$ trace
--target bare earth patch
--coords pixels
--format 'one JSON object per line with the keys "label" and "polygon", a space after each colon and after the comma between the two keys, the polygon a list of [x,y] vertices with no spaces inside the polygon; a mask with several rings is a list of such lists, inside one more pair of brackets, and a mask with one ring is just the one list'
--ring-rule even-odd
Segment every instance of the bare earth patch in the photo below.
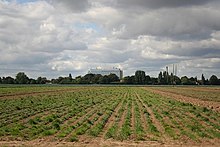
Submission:
{"label": "bare earth patch", "polygon": [[171,141],[163,143],[162,142],[152,141],[116,141],[111,139],[105,140],[101,138],[91,138],[89,137],[85,140],[84,140],[76,142],[66,142],[64,141],[60,142],[56,141],[50,142],[46,141],[43,139],[39,139],[31,141],[0,141],[0,146],[11,146],[15,147],[22,146],[29,146],[34,147],[36,146],[41,147],[52,146],[50,147],[67,146],[84,146],[95,147],[99,146],[104,147],[138,147],[157,146],[182,146],[180,147],[186,146],[184,147],[193,146],[211,146],[216,147],[220,146],[220,141],[218,140],[209,140],[208,142],[205,140],[199,143],[187,143]]}
{"label": "bare earth patch", "polygon": [[63,93],[70,92],[83,91],[83,89],[64,89],[62,90],[52,90],[46,91],[34,92],[30,92],[18,93],[14,94],[0,95],[0,98],[8,99],[19,98],[29,96],[43,95],[44,94],[57,95],[58,93],[62,94]]}
{"label": "bare earth patch", "polygon": [[207,107],[211,109],[216,111],[220,111],[220,103],[218,102],[211,101],[207,101],[199,100],[198,98],[194,98],[185,96],[179,94],[175,94],[170,92],[165,92],[160,90],[147,87],[145,87],[143,88],[156,94],[157,94],[168,97],[172,98],[179,101],[193,104],[199,106]]}

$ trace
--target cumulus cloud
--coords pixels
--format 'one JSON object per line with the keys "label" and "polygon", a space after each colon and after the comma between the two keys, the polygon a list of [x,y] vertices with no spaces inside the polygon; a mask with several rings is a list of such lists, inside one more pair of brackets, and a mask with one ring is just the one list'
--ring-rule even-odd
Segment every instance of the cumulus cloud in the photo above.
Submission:
{"label": "cumulus cloud", "polygon": [[217,0],[193,0],[189,1],[163,0],[65,0],[61,1],[55,0],[33,1],[10,1],[0,0],[0,53],[2,57],[0,59],[0,76],[11,75],[13,76],[21,70],[26,72],[34,77],[40,75],[44,75],[53,78],[62,75],[67,75],[71,73],[75,76],[81,74],[86,74],[88,69],[100,66],[109,68],[112,67],[119,67],[125,70],[125,75],[131,75],[138,69],[143,70],[152,76],[157,76],[158,72],[168,65],[178,64],[179,70],[179,75],[193,75],[198,76],[204,73],[208,76],[213,73],[219,76],[220,40],[220,11],[218,8],[220,4]]}
{"label": "cumulus cloud", "polygon": [[58,9],[64,11],[69,11],[77,13],[85,11],[90,7],[90,2],[89,4],[88,0],[47,0]]}
{"label": "cumulus cloud", "polygon": [[133,7],[144,8],[157,9],[166,7],[170,8],[183,7],[197,5],[203,5],[207,3],[216,0],[209,0],[211,1],[203,0],[186,0],[182,1],[174,0],[134,0],[117,0],[117,5],[121,7],[127,8],[130,7],[135,8]]}

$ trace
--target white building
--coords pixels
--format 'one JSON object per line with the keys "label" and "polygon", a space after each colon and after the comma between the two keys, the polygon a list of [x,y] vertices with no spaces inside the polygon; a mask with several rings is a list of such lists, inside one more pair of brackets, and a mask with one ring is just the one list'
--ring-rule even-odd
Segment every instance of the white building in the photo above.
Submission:
{"label": "white building", "polygon": [[118,76],[121,81],[123,77],[123,71],[121,69],[115,68],[111,69],[107,69],[95,68],[96,69],[91,69],[87,72],[89,73],[96,74],[107,75],[114,74]]}

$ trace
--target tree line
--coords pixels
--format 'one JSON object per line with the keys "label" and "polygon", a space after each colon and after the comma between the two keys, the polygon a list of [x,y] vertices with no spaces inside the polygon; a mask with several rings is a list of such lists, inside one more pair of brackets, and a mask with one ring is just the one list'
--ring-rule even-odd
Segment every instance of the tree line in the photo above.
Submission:
{"label": "tree line", "polygon": [[75,77],[74,79],[70,73],[67,77],[57,77],[59,78],[49,80],[45,77],[39,77],[36,79],[30,78],[23,72],[18,72],[15,78],[9,77],[11,76],[4,77],[0,77],[0,84],[128,84],[133,85],[131,84],[140,85],[220,85],[220,80],[216,75],[212,75],[209,79],[205,79],[205,78],[203,74],[201,75],[201,79],[197,79],[197,77],[190,77],[190,78],[186,76],[180,77],[177,76],[169,73],[165,71],[161,72],[159,72],[158,77],[151,77],[148,75],[146,75],[144,71],[138,70],[137,70],[134,75],[124,77],[121,81],[118,76],[114,74],[106,75],[94,74],[90,73],[83,76],[79,76]]}
{"label": "tree line", "polygon": [[150,85],[220,85],[220,80],[216,75],[212,75],[209,79],[205,79],[204,75],[202,73],[201,78],[201,80],[197,79],[197,77],[190,77],[190,78],[186,76],[180,77],[172,74],[174,73],[169,74],[168,72],[164,71],[159,73],[157,78],[153,77],[151,77],[148,75],[146,75],[144,71],[139,70],[135,72],[135,75],[129,76],[124,77],[123,82],[125,84],[131,84]]}

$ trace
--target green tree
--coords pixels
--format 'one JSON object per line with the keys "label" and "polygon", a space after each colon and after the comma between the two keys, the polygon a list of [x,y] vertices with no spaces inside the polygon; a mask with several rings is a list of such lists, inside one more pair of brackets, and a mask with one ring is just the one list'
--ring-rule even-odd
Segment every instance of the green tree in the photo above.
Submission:
{"label": "green tree", "polygon": [[29,83],[29,79],[27,75],[23,72],[19,72],[16,76],[16,82],[19,84],[28,84]]}
{"label": "green tree", "polygon": [[179,85],[181,84],[181,80],[178,76],[174,76],[174,84]]}
{"label": "green tree", "polygon": [[145,84],[149,84],[148,85],[152,84],[151,78],[148,74],[145,78]]}
{"label": "green tree", "polygon": [[38,77],[36,81],[37,84],[46,84],[47,80],[47,78],[45,77]]}
{"label": "green tree", "polygon": [[192,85],[196,85],[197,83],[197,78],[195,78],[191,77],[190,79],[189,77],[189,84]]}
{"label": "green tree", "polygon": [[204,85],[206,84],[206,81],[204,75],[202,74],[201,80],[201,84]]}
{"label": "green tree", "polygon": [[181,77],[181,83],[184,85],[189,85],[190,84],[189,80],[187,76],[183,76],[185,77]]}
{"label": "green tree", "polygon": [[108,76],[110,84],[112,82],[119,82],[120,81],[118,76],[115,74],[111,74],[109,75]]}
{"label": "green tree", "polygon": [[0,84],[2,84],[2,78],[0,76]]}
{"label": "green tree", "polygon": [[2,84],[14,84],[15,82],[15,81],[12,77],[8,76],[9,77],[4,78],[6,77],[3,77],[2,82]]}
{"label": "green tree", "polygon": [[164,81],[163,84],[168,84],[168,79],[169,81],[168,76],[169,76],[167,72],[165,70],[163,73],[163,77]]}
{"label": "green tree", "polygon": [[158,83],[158,78],[151,77],[152,86],[153,85],[159,84]]}
{"label": "green tree", "polygon": [[95,74],[95,75],[92,80],[93,80],[93,83],[98,84],[99,84],[99,79],[103,76],[100,74]]}
{"label": "green tree", "polygon": [[145,84],[145,80],[146,76],[144,71],[139,70],[135,72],[135,83],[138,84]]}
{"label": "green tree", "polygon": [[69,79],[72,80],[72,76],[70,72],[69,77]]}
{"label": "green tree", "polygon": [[109,79],[107,75],[102,76],[99,80],[99,83],[102,84],[109,84]]}
{"label": "green tree", "polygon": [[216,85],[220,84],[219,81],[220,80],[216,77],[218,76],[212,75],[209,80],[209,83],[212,85]]}
{"label": "green tree", "polygon": [[158,76],[158,84],[163,84],[164,83],[163,79],[163,75],[161,71]]}
{"label": "green tree", "polygon": [[131,79],[130,81],[130,76],[127,76],[123,78],[123,83],[126,84],[132,84]]}
{"label": "green tree", "polygon": [[77,84],[81,84],[82,78],[81,76],[77,76],[75,79],[75,83]]}
{"label": "green tree", "polygon": [[29,79],[31,85],[32,84],[36,84],[36,80],[34,79]]}
{"label": "green tree", "polygon": [[95,76],[95,74],[90,73],[88,74],[87,74],[83,77],[82,78],[81,83],[84,84],[93,84],[93,79]]}

